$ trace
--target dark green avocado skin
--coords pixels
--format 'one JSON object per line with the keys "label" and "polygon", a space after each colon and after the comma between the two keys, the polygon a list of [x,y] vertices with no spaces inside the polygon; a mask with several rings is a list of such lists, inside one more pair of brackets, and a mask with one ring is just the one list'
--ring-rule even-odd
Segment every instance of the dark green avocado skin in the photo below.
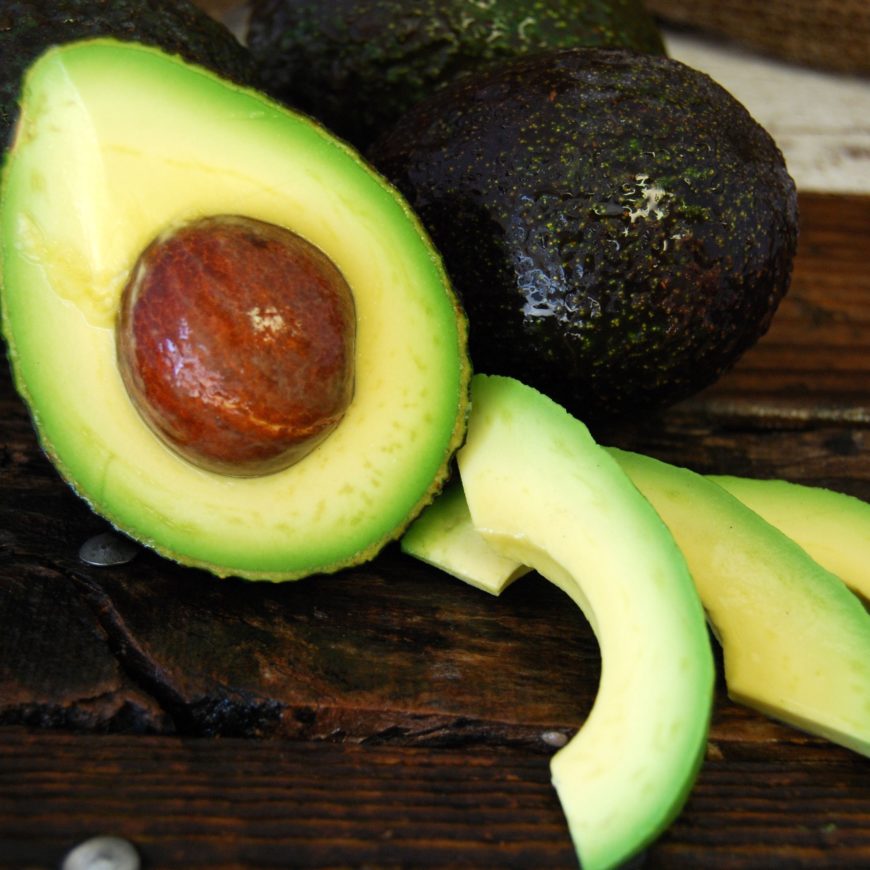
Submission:
{"label": "dark green avocado skin", "polygon": [[281,100],[316,117],[335,132],[362,149],[412,105],[449,79],[494,61],[541,50],[578,45],[620,46],[648,52],[665,53],[659,30],[641,0],[416,0],[331,0],[253,0],[247,42],[258,63],[266,90]]}
{"label": "dark green avocado skin", "polygon": [[796,190],[775,142],[728,93],[708,77],[667,57],[582,48],[524,58],[455,83],[413,109],[370,149],[369,158],[408,198],[432,236],[468,312],[472,363],[477,371],[514,376],[549,394],[587,422],[620,420],[659,410],[713,383],[765,332],[788,285],[797,242]]}
{"label": "dark green avocado skin", "polygon": [[211,69],[226,78],[248,86],[256,84],[255,65],[250,55],[228,29],[186,0],[3,0],[0,4],[0,149],[5,150],[9,143],[17,112],[17,102],[22,76],[28,66],[50,46],[86,38],[102,36],[152,45]]}

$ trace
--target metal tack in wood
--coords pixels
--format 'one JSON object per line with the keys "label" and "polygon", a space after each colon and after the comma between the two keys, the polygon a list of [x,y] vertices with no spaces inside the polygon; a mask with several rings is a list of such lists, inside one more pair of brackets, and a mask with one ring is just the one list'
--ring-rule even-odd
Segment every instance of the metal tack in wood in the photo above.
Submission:
{"label": "metal tack in wood", "polygon": [[90,538],[83,543],[79,551],[79,558],[84,562],[90,565],[100,567],[106,567],[126,564],[133,560],[139,551],[139,546],[128,538],[113,532],[105,532]]}
{"label": "metal tack in wood", "polygon": [[97,836],[81,843],[68,853],[63,862],[60,870],[139,870],[141,865],[137,851],[127,840],[112,836]]}

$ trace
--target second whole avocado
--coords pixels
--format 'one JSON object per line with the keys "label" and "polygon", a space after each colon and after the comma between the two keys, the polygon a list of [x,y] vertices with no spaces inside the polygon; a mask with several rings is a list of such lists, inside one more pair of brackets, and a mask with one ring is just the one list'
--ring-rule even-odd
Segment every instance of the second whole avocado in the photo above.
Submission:
{"label": "second whole avocado", "polygon": [[652,413],[708,386],[729,368],[767,329],[789,282],[797,241],[797,196],[781,153],[771,137],[730,94],[706,75],[669,58],[608,49],[566,49],[517,59],[457,81],[412,109],[368,150],[373,163],[404,193],[431,233],[469,315],[471,360],[477,370],[516,377],[543,391],[590,424]]}
{"label": "second whole avocado", "polygon": [[641,0],[419,0],[414,4],[397,0],[253,0],[247,39],[266,89],[281,100],[315,116],[335,132],[362,149],[412,105],[450,81],[495,62],[548,49],[572,46],[611,46],[662,54],[665,50],[657,25]]}

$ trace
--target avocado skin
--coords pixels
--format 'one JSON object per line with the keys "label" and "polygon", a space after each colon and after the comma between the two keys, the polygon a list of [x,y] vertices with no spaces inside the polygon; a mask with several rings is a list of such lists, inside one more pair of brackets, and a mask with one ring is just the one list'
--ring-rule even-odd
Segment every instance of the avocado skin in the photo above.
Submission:
{"label": "avocado skin", "polygon": [[486,4],[461,0],[355,0],[254,0],[246,42],[257,60],[266,90],[279,99],[320,119],[325,125],[360,148],[366,148],[377,135],[415,103],[449,79],[494,61],[537,51],[575,45],[616,46],[663,54],[665,49],[657,25],[640,0],[495,0]]}
{"label": "avocado skin", "polygon": [[4,0],[0,18],[0,148],[4,149],[9,145],[17,113],[17,100],[24,71],[48,47],[90,37],[105,36],[152,45],[208,68],[228,79],[244,85],[256,85],[256,67],[250,55],[229,30],[187,0],[44,0]]}
{"label": "avocado skin", "polygon": [[608,422],[659,410],[713,383],[765,332],[789,284],[798,226],[796,190],[777,145],[739,103],[709,77],[671,59],[616,50],[579,49],[522,58],[451,85],[410,111],[368,151],[371,161],[405,194],[437,244],[469,316],[471,357],[476,370],[512,376],[541,389],[588,423]]}

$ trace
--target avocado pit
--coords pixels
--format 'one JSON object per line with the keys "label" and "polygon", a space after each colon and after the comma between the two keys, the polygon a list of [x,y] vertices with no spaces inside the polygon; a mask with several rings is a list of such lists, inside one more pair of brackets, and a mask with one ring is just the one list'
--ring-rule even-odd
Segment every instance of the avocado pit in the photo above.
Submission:
{"label": "avocado pit", "polygon": [[163,233],[143,251],[123,292],[116,331],[118,365],[129,396],[143,419],[170,448],[200,468],[235,476],[259,476],[283,470],[310,453],[338,424],[352,400],[354,380],[355,312],[352,291],[335,264],[313,245],[285,228],[243,216],[221,215],[203,218]]}

